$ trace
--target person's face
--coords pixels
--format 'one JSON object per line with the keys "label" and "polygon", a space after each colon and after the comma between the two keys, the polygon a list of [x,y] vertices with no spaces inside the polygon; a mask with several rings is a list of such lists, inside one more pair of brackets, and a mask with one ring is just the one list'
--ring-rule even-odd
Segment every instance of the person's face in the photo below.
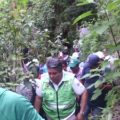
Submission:
{"label": "person's face", "polygon": [[71,67],[72,72],[75,74],[77,74],[79,70],[79,66],[75,66],[77,67]]}
{"label": "person's face", "polygon": [[62,64],[62,66],[63,70],[67,71],[67,65],[66,64]]}
{"label": "person's face", "polygon": [[52,81],[57,84],[59,83],[62,78],[62,72],[58,71],[57,69],[51,68],[49,69],[48,70],[49,76]]}

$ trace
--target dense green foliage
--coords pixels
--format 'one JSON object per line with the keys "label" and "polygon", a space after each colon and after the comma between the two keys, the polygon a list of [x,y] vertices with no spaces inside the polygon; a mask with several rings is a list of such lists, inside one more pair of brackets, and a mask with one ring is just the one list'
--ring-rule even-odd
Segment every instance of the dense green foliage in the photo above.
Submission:
{"label": "dense green foliage", "polygon": [[[87,35],[84,39],[86,40],[82,40],[83,42],[83,46],[82,46],[84,54],[82,55],[85,55],[99,50],[103,50],[105,48],[109,49],[109,52],[112,53],[117,52],[118,57],[120,57],[119,52],[119,30],[120,32],[119,25],[119,10],[117,9],[119,2],[120,1],[104,1],[100,0],[102,1],[97,2],[97,10],[98,8],[97,17],[98,15],[97,21],[93,24],[84,22],[84,26],[89,26],[89,31],[90,31],[89,35]],[[84,12],[83,17],[91,16],[92,13],[87,13],[86,16]],[[76,19],[78,21],[82,19],[83,18],[79,18],[83,15],[79,15],[81,16]],[[85,47],[88,46],[90,47]],[[88,4],[87,2],[86,4]]]}
{"label": "dense green foliage", "polygon": [[[34,0],[4,0],[6,1],[0,0],[0,83],[4,86],[14,86],[18,83],[25,78],[25,76],[21,69],[21,60],[23,56],[22,52],[24,47],[28,47],[30,50],[28,57],[34,57],[38,58],[41,63],[44,63],[45,59],[50,55],[56,54],[64,45],[68,45],[71,53],[72,50],[72,45],[73,41],[77,39],[79,42],[80,49],[82,53],[81,60],[85,60],[89,54],[106,48],[111,55],[112,53],[116,57],[120,58],[120,16],[120,12],[119,8],[120,4],[120,0],[100,0],[95,3],[93,1],[95,0]],[[115,81],[117,81],[116,87],[115,85],[112,90],[108,95],[106,99],[108,100],[108,107],[103,111],[104,113],[101,119],[110,120],[111,118],[111,108],[113,108],[114,104],[118,102],[120,93],[119,90],[119,86],[120,70],[119,72],[120,63],[119,59],[115,63],[115,68],[114,72],[108,74],[105,79],[107,82],[112,83]],[[83,26],[88,28],[89,34],[83,37],[79,36],[79,28],[82,28]],[[96,92],[97,95],[101,93],[98,89]]]}
{"label": "dense green foliage", "polygon": [[[99,119],[102,120],[110,120],[115,119],[115,120],[119,119],[119,115],[117,113],[119,113],[117,110],[116,113],[113,113],[115,112],[114,110],[118,107],[113,107],[120,102],[120,97],[119,99],[120,93],[119,91],[120,81],[120,42],[119,37],[120,39],[120,33],[119,35],[120,30],[120,26],[119,22],[120,20],[120,16],[119,18],[120,11],[118,8],[119,4],[120,6],[120,1],[118,0],[101,0],[97,2],[97,10],[98,8],[97,17],[98,15],[97,21],[93,24],[86,22],[83,24],[88,27],[89,31],[89,34],[79,40],[81,41],[82,39],[82,50],[84,58],[86,54],[86,56],[89,54],[99,50],[103,50],[105,47],[108,51],[110,55],[111,54],[117,57],[119,59],[115,62],[114,67],[115,67],[113,71],[109,72],[105,77],[103,81],[114,84],[115,86],[114,85],[111,91],[110,91],[106,97],[107,102],[107,106],[103,111],[102,117],[101,115]],[[79,16],[74,22],[74,24],[80,20],[91,15],[91,12],[87,12]],[[99,89],[97,89],[92,99],[94,99],[100,95],[101,94],[101,90]],[[86,4],[90,1],[88,0],[85,1],[85,5]],[[96,85],[100,85],[102,83],[98,83],[97,81]],[[112,117],[112,114],[117,114]],[[103,64],[103,68],[105,65],[107,64]]]}

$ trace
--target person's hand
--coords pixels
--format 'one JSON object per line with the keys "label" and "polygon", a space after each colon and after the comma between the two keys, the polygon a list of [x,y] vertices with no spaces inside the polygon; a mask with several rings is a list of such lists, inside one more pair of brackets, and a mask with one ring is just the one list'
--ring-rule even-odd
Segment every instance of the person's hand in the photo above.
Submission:
{"label": "person's hand", "polygon": [[104,85],[102,84],[101,83],[98,87],[99,89],[103,89]]}
{"label": "person's hand", "polygon": [[77,120],[84,120],[84,114],[82,113],[78,113],[76,119]]}

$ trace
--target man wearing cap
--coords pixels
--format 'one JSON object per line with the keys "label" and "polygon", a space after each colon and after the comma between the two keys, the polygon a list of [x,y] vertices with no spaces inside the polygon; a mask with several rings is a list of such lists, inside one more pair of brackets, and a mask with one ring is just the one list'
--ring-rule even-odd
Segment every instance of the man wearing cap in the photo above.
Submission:
{"label": "man wearing cap", "polygon": [[[46,114],[47,118],[47,120],[83,120],[84,118],[83,114],[86,107],[87,96],[87,92],[85,88],[74,76],[74,74],[67,72],[63,71],[62,68],[62,64],[60,60],[56,58],[50,58],[47,62],[48,74],[45,75],[39,82],[39,88],[36,89],[36,95],[37,93],[35,104],[35,108],[39,111],[42,105],[42,107]],[[81,108],[77,116],[74,115],[75,111],[76,103],[76,95],[82,95],[81,105],[80,103]]]}
{"label": "man wearing cap", "polygon": [[[78,80],[82,83],[83,82],[79,79],[81,79],[82,71],[82,67],[79,66],[80,61],[76,58],[71,58],[70,61],[69,66],[72,72]],[[77,105],[76,106],[76,110],[75,114],[77,114],[79,112],[80,108],[79,103],[80,103],[80,99],[81,99],[78,95],[76,99]]]}
{"label": "man wearing cap", "polygon": [[105,56],[103,52],[99,51],[93,54],[97,55],[101,60],[104,60]]}
{"label": "man wearing cap", "polygon": [[70,61],[69,66],[73,74],[75,74],[75,77],[79,80],[80,80],[82,72],[82,66],[80,69],[79,65],[80,61],[76,58],[71,58]]}
{"label": "man wearing cap", "polygon": [[[87,74],[91,74],[91,76],[93,75],[93,77],[87,77],[83,79],[84,83],[84,84],[88,91],[88,97],[87,106],[85,112],[85,120],[88,120],[88,116],[91,111],[92,111],[92,118],[93,116],[92,120],[96,120],[96,118],[101,112],[101,108],[105,107],[105,102],[104,100],[105,96],[104,91],[101,91],[102,93],[99,97],[94,100],[91,100],[91,99],[93,95],[95,90],[96,90],[95,85],[94,85],[96,81],[101,80],[100,75],[101,77],[101,73],[97,73],[96,75],[95,70],[93,73],[92,70],[98,68],[100,64],[101,60],[98,56],[99,55],[94,54],[90,54],[87,59],[88,59],[83,68],[82,76],[86,75]],[[100,86],[99,87],[100,89]]]}

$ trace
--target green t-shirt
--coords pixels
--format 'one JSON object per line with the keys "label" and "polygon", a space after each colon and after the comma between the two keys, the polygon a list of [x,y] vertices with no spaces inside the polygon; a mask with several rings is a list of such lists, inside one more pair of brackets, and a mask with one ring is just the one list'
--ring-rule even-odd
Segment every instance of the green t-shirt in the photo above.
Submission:
{"label": "green t-shirt", "polygon": [[22,96],[15,93],[2,88],[0,88],[0,120],[45,120],[43,119],[42,118],[33,107],[29,101]]}

